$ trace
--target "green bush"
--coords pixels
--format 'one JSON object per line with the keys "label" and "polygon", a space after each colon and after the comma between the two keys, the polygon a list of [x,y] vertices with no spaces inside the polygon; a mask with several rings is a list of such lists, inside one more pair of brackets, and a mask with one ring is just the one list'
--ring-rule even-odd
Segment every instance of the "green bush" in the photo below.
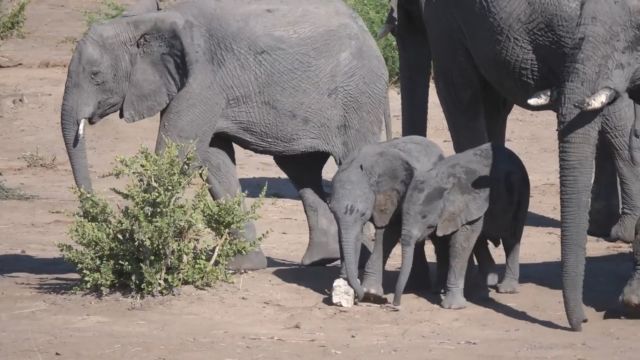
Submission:
{"label": "green bush", "polygon": [[91,11],[87,11],[84,13],[87,26],[91,26],[95,23],[101,22],[119,17],[127,9],[118,2],[114,0],[103,0],[99,8],[95,10]]}
{"label": "green bush", "polygon": [[[161,155],[156,155],[145,148],[131,158],[118,158],[116,166],[111,174],[117,178],[125,177],[130,180],[124,190],[111,189],[124,201],[115,208],[98,195],[77,191],[79,206],[69,233],[74,245],[64,244],[58,245],[65,259],[76,266],[81,279],[78,289],[93,291],[103,294],[109,291],[117,290],[142,295],[168,294],[182,285],[191,285],[201,288],[211,286],[218,281],[230,281],[230,275],[225,266],[237,254],[245,254],[258,244],[244,241],[236,241],[235,234],[240,233],[247,221],[258,219],[256,213],[261,205],[264,193],[247,211],[243,210],[243,193],[232,199],[217,201],[211,200],[204,182],[204,170],[197,170],[193,151],[186,151],[186,156],[180,157],[181,146],[170,144]],[[195,181],[199,183],[194,194],[187,196],[190,184]]]}
{"label": "green bush", "polygon": [[[376,37],[379,30],[386,20],[389,8],[388,0],[346,0],[346,3],[352,7],[360,16],[367,26],[372,35]],[[389,74],[389,79],[391,83],[397,82],[399,75],[399,58],[396,44],[393,36],[388,36],[377,42],[387,66]]]}
{"label": "green bush", "polygon": [[2,10],[2,0],[0,0],[0,40],[5,40],[12,37],[24,37],[23,29],[26,19],[25,13],[29,0],[20,0],[6,15]]}

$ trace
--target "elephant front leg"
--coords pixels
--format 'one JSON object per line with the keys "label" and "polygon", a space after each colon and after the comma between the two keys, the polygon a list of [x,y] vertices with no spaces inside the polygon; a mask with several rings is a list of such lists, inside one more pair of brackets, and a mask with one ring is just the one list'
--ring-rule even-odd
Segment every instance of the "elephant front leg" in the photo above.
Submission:
{"label": "elephant front leg", "polygon": [[461,309],[466,307],[466,300],[464,296],[464,287],[467,268],[469,259],[471,255],[475,244],[481,231],[483,221],[479,220],[473,223],[465,225],[458,231],[452,235],[449,244],[449,252],[450,256],[448,273],[446,283],[446,291],[441,303],[441,307],[449,309]]}
{"label": "elephant front leg", "polygon": [[386,299],[383,292],[382,281],[384,270],[384,255],[385,251],[389,246],[393,247],[393,244],[386,243],[392,237],[386,233],[392,232],[396,232],[398,228],[396,224],[390,224],[385,228],[376,228],[375,235],[375,239],[372,253],[365,266],[362,285],[365,293],[364,301],[367,301],[377,303],[386,303]]}
{"label": "elephant front leg", "polygon": [[330,155],[323,153],[309,153],[289,156],[274,156],[275,162],[287,175],[299,192],[307,219],[309,230],[309,243],[301,262],[304,265],[327,265],[340,259],[340,254],[337,223],[326,202],[326,196],[322,184],[322,170]]}
{"label": "elephant front leg", "polygon": [[640,221],[638,221],[635,230],[635,239],[633,245],[634,267],[634,271],[631,277],[627,283],[620,298],[620,300],[627,309],[635,316],[640,316]]}
{"label": "elephant front leg", "polygon": [[618,175],[616,170],[614,158],[609,145],[601,134],[596,150],[595,169],[595,174],[592,187],[588,234],[592,236],[599,237],[611,241],[616,241],[623,234],[612,234],[612,230],[616,224],[620,219],[620,207],[618,185]]}
{"label": "elephant front leg", "polygon": [[[208,169],[207,181],[211,195],[215,200],[236,196],[240,190],[240,185],[237,177],[235,165],[235,158],[233,146],[229,140],[215,137],[212,142],[213,146],[198,150],[199,156],[203,165]],[[258,246],[246,254],[237,256],[229,262],[228,268],[237,271],[246,271],[263,269],[267,267],[267,261],[265,256],[260,247]],[[232,238],[242,241],[256,242],[256,233],[255,224],[251,221],[246,223],[243,230],[233,233]]]}

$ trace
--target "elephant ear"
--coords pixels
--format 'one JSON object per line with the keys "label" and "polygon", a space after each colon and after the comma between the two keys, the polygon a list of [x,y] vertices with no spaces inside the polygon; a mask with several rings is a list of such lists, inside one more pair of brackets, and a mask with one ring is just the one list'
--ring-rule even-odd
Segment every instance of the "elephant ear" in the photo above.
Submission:
{"label": "elephant ear", "polygon": [[[478,219],[484,215],[488,208],[490,195],[490,177],[486,174],[480,174],[474,171],[463,171],[461,175],[453,178],[443,196],[442,202],[442,211],[440,215],[436,229],[436,235],[441,236],[448,235],[458,230],[464,225]],[[467,170],[476,170],[474,169],[464,169]]]}
{"label": "elephant ear", "polygon": [[154,115],[162,111],[181,89],[187,79],[187,69],[185,48],[178,21],[173,21],[165,15],[154,14],[145,16],[137,22],[143,22],[148,25],[139,37],[134,47],[132,57],[132,68],[122,110],[122,116],[128,122],[134,122]]}
{"label": "elephant ear", "polygon": [[372,216],[374,225],[379,228],[387,226],[391,219],[398,209],[399,206],[413,177],[415,170],[402,154],[395,149],[383,154],[375,159],[375,168],[379,170],[373,174],[369,174],[375,196],[374,205]]}

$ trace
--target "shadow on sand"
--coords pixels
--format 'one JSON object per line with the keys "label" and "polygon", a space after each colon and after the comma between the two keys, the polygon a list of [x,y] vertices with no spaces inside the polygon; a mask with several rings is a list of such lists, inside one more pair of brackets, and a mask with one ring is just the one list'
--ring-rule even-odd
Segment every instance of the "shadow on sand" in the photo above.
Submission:
{"label": "shadow on sand", "polygon": [[[618,304],[618,297],[626,283],[632,270],[631,258],[628,253],[621,253],[609,255],[592,257],[587,258],[584,288],[584,304],[600,312],[605,312],[604,318],[619,318],[624,316],[624,309]],[[306,287],[324,296],[329,294],[333,282],[339,275],[341,268],[337,265],[325,267],[303,267],[296,264],[279,262],[273,259],[269,266],[278,267],[272,273],[285,282]],[[521,284],[531,283],[551,289],[560,291],[562,289],[560,261],[521,264]],[[569,329],[568,327],[545,320],[535,318],[524,311],[519,310],[490,298],[471,296],[468,301],[520,321],[525,321],[552,329]],[[384,289],[386,294],[393,293],[398,271],[385,271],[384,280]],[[434,304],[439,304],[440,300],[438,295],[427,290],[415,291],[420,296]],[[435,273],[435,264],[431,263],[431,270],[432,278]],[[499,265],[498,270],[501,275],[504,271],[504,266]]]}

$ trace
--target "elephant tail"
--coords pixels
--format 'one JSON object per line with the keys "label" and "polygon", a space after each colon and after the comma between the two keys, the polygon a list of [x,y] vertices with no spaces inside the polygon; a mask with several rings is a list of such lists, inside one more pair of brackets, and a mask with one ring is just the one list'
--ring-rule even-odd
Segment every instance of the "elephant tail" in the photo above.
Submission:
{"label": "elephant tail", "polygon": [[387,141],[391,140],[393,135],[392,132],[392,124],[390,110],[389,96],[387,91],[385,104],[384,115],[384,123],[386,138]]}

